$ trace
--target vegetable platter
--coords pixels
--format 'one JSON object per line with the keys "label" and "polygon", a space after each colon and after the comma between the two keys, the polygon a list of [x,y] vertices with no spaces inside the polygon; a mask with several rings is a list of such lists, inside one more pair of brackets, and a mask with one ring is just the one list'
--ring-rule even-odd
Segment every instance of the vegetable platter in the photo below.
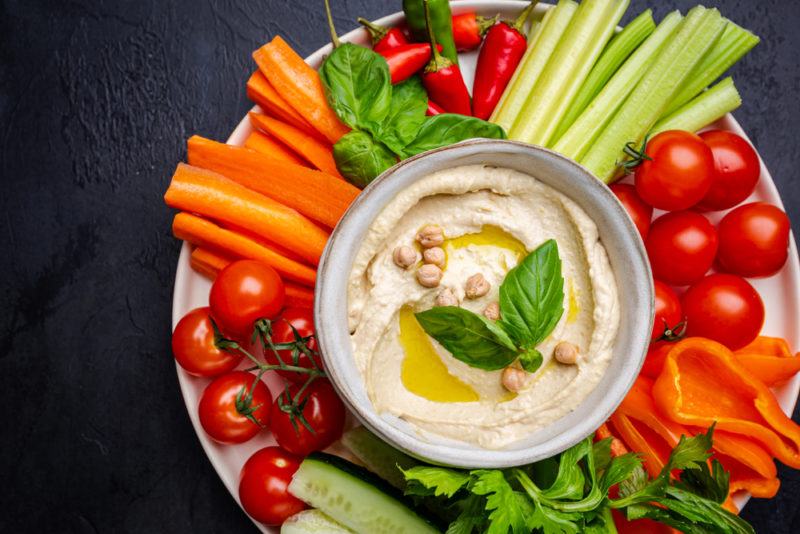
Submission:
{"label": "vegetable platter", "polygon": [[[204,392],[212,380],[190,375],[181,365],[177,365],[178,378],[188,413],[200,441],[213,466],[234,498],[240,503],[239,479],[244,463],[257,451],[276,442],[271,430],[260,431],[253,438],[234,445],[223,445],[212,439],[204,429],[198,409]],[[748,278],[767,307],[761,335],[783,338],[794,351],[800,346],[800,263],[794,239],[789,238],[788,260],[776,274],[761,278]],[[193,268],[192,246],[184,242],[177,267],[173,300],[173,329],[193,309],[208,305],[211,280]],[[529,3],[520,1],[475,1],[451,1],[453,14],[476,12],[480,17],[479,22],[489,27],[494,21],[492,17],[513,21]],[[255,130],[254,122],[273,136],[282,139],[281,125],[259,115],[255,119],[245,116],[227,140],[227,145],[251,147]],[[781,199],[767,168],[759,157],[760,179],[746,202],[763,201],[782,209]],[[800,374],[772,389],[781,409],[790,417],[800,392]],[[335,162],[308,142],[302,155],[330,175],[348,174],[341,157]],[[458,62],[466,87],[473,88],[478,50],[458,54]],[[730,113],[705,128],[732,131],[749,142],[743,129]],[[340,41],[370,47],[369,33],[360,28],[343,35]],[[329,44],[306,58],[307,64],[317,70],[334,49]],[[272,371],[262,377],[273,397],[283,391],[284,381]],[[547,124],[547,117],[531,117],[532,122],[541,126],[537,131],[569,132],[569,125]],[[399,12],[373,22],[379,27],[394,28],[404,23],[404,14]],[[305,472],[325,477],[328,461],[309,461]],[[348,449],[337,441],[325,450],[335,455],[351,459],[355,458]],[[540,22],[551,5],[541,4],[536,6],[532,18]],[[728,211],[723,210],[705,213],[709,220],[716,225]],[[734,499],[737,507],[741,509],[750,497],[746,492],[739,492]],[[254,520],[255,525],[263,532],[279,532],[279,528]],[[294,299],[309,298],[310,289],[295,289]],[[643,139],[631,139],[628,149],[635,153]],[[348,415],[345,429],[357,425]],[[605,171],[601,165],[592,169],[600,176]],[[623,178],[622,183],[633,183],[633,176]],[[442,58],[453,52],[444,46]],[[252,416],[261,406],[255,405],[248,414]],[[268,111],[255,106],[253,112]],[[317,220],[325,219],[329,215],[322,213]],[[585,146],[576,151],[586,155]],[[536,139],[537,144],[548,144],[542,139]],[[334,218],[326,226],[331,227],[336,224]],[[427,93],[433,93],[426,80]],[[655,209],[656,218],[664,212]],[[522,33],[529,32],[527,23]],[[294,532],[309,532],[313,530],[297,530]],[[472,137],[485,136],[478,132]]]}

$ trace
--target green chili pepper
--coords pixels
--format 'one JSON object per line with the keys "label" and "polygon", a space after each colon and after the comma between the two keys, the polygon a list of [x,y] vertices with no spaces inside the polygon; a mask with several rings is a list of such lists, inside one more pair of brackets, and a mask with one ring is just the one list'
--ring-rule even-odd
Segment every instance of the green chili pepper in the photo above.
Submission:
{"label": "green chili pepper", "polygon": [[[442,46],[442,54],[458,65],[457,51],[453,36],[452,16],[448,0],[427,0],[429,7],[433,30],[436,42]],[[424,0],[403,0],[403,7],[408,26],[418,41],[427,42],[426,21],[425,17]]]}

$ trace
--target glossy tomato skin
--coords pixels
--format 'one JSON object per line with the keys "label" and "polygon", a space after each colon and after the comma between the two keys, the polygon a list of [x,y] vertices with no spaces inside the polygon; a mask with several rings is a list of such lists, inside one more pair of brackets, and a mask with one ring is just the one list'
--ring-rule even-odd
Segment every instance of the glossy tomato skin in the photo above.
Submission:
{"label": "glossy tomato skin", "polygon": [[[227,444],[243,443],[253,438],[269,423],[270,407],[272,399],[271,393],[266,385],[253,374],[245,371],[234,371],[217,378],[208,385],[204,391],[199,404],[199,416],[202,427],[211,438],[220,443]],[[244,388],[246,394],[250,391],[254,380],[258,380],[253,391],[251,406],[256,408],[252,415],[261,425],[257,425],[238,410],[236,404],[237,398]]]}
{"label": "glossy tomato skin", "polygon": [[653,207],[642,200],[636,191],[635,186],[628,184],[612,184],[610,189],[620,201],[635,225],[643,240],[647,238],[651,222],[653,211]]}
{"label": "glossy tomato skin", "polygon": [[760,163],[757,153],[745,139],[731,132],[719,130],[712,130],[699,134],[711,150],[714,158],[714,176],[709,190],[698,206],[701,209],[710,211],[727,209],[735,206],[746,199],[754,190],[760,177]]}
{"label": "glossy tomato skin", "polygon": [[240,342],[246,342],[252,335],[255,321],[263,318],[271,319],[277,316],[283,307],[285,298],[285,287],[278,273],[270,266],[258,261],[250,260],[240,260],[230,264],[219,273],[212,286],[209,297],[210,306],[213,317],[222,331]]}
{"label": "glossy tomato skin", "polygon": [[273,446],[261,449],[252,455],[242,468],[239,480],[239,498],[244,509],[253,519],[269,526],[278,526],[291,516],[307,508],[304,502],[291,495],[288,490],[292,477],[299,467],[301,459],[277,447]]}
{"label": "glossy tomato skin", "polygon": [[[316,379],[305,391],[299,400],[300,404],[306,399],[302,414],[314,430],[312,434],[298,419],[296,431],[291,421],[289,414],[283,411],[280,406],[279,401],[283,395],[279,396],[273,404],[271,418],[272,422],[271,429],[276,440],[281,447],[294,454],[305,456],[312,452],[325,449],[341,436],[345,420],[345,407],[328,380],[322,379]],[[302,386],[298,385],[291,385],[288,393],[294,397]]]}
{"label": "glossy tomato skin", "polygon": [[[315,335],[312,309],[294,308],[286,308],[272,324],[273,332],[272,338],[274,343],[289,343],[295,341],[295,336],[290,325],[294,326],[300,336],[304,338]],[[280,350],[278,352],[282,361],[286,364],[310,369],[315,367],[310,357],[301,351],[295,364],[291,350]],[[307,374],[297,372],[277,370],[278,374],[293,382],[302,384],[308,378]],[[273,351],[266,349],[264,353],[265,361],[276,366],[279,362]],[[316,336],[305,345],[311,350],[316,352],[317,348]],[[318,356],[314,358],[318,368],[322,370],[322,361]]]}
{"label": "glossy tomato skin", "polygon": [[791,229],[789,220],[785,213],[775,206],[762,202],[758,202],[743,205],[733,210],[723,217],[718,226],[719,242],[718,261],[724,271],[746,277],[763,277],[773,275],[782,268],[788,257],[789,238]]}
{"label": "glossy tomato skin", "polygon": [[682,305],[687,321],[687,335],[705,337],[719,342],[733,350],[743,347],[753,341],[759,334],[763,325],[765,313],[763,301],[752,285],[739,276],[728,274],[711,274],[690,287],[682,297]]}
{"label": "glossy tomato skin", "polygon": [[659,280],[654,280],[655,300],[655,316],[651,340],[654,341],[664,336],[666,331],[674,329],[683,319],[683,315],[679,298],[672,288]]}
{"label": "glossy tomato skin", "polygon": [[186,372],[195,376],[206,377],[214,377],[232,370],[241,362],[242,355],[218,349],[214,343],[214,332],[210,317],[210,311],[208,307],[194,309],[186,314],[178,323],[172,336],[172,348],[175,359]]}
{"label": "glossy tomato skin", "polygon": [[643,365],[641,370],[641,374],[651,379],[655,379],[661,374],[667,354],[676,343],[664,340],[651,343]]}
{"label": "glossy tomato skin", "polygon": [[646,153],[650,160],[646,159],[635,169],[635,186],[640,197],[647,203],[656,208],[669,211],[685,210],[694,206],[703,199],[710,189],[714,174],[714,159],[711,150],[699,136],[685,131],[671,130],[656,135],[647,144]]}
{"label": "glossy tomato skin", "polygon": [[718,243],[717,233],[713,225],[701,214],[689,211],[666,213],[655,220],[651,226],[646,243],[646,247],[655,278],[671,285],[681,286],[690,284],[702,278],[711,267],[717,251]]}

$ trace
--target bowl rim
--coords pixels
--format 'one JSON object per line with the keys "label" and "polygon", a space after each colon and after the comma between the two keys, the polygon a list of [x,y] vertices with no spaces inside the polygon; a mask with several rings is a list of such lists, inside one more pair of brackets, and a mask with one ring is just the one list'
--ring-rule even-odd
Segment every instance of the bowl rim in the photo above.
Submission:
{"label": "bowl rim", "polygon": [[[640,345],[634,365],[623,367],[624,373],[611,379],[609,391],[614,396],[604,396],[586,418],[542,443],[521,449],[487,449],[471,444],[454,446],[426,441],[424,437],[411,435],[379,414],[367,399],[368,406],[356,399],[351,389],[352,384],[330,358],[326,358],[326,371],[331,382],[357,420],[384,441],[406,453],[430,463],[463,468],[503,468],[527,464],[552,456],[574,445],[589,435],[611,416],[635,382],[645,358],[653,322],[654,298],[653,278],[642,239],[621,203],[608,187],[577,162],[549,149],[512,140],[470,139],[413,156],[396,164],[371,182],[353,202],[334,229],[320,259],[314,305],[315,324],[326,326],[317,330],[318,344],[322,354],[337,354],[337,359],[353,357],[348,331],[345,336],[346,346],[335,340],[336,317],[343,311],[346,325],[347,293],[344,289],[344,304],[334,293],[337,285],[348,285],[352,261],[346,267],[340,265],[340,243],[352,247],[351,260],[357,253],[359,246],[349,235],[359,227],[354,221],[367,208],[376,209],[370,223],[381,213],[391,199],[387,199],[380,207],[372,208],[376,192],[380,192],[398,171],[445,153],[447,159],[456,159],[460,156],[476,155],[471,151],[490,154],[512,146],[522,152],[537,152],[571,168],[570,175],[580,180],[590,179],[600,187],[592,186],[602,197],[612,215],[632,240],[640,275],[646,275],[649,298],[644,299],[649,309],[646,333],[635,338]],[[578,409],[578,408],[533,433],[541,433]],[[358,384],[363,388],[363,378],[357,373]],[[400,192],[413,184],[414,180],[401,187]],[[586,403],[596,386],[580,403]],[[595,221],[595,213],[589,216]]]}

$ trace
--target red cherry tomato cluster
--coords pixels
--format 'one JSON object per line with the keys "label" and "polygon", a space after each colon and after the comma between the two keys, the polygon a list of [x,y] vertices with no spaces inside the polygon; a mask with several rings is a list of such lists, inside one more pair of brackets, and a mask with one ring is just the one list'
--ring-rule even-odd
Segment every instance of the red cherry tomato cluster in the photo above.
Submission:
{"label": "red cherry tomato cluster", "polygon": [[[746,140],[732,132],[716,130],[697,135],[683,131],[667,131],[652,137],[636,158],[633,184],[616,184],[610,187],[629,214],[645,244],[655,280],[655,316],[651,347],[641,372],[652,377],[658,374],[671,344],[684,335],[706,337],[724,344],[733,350],[743,347],[758,336],[764,321],[764,304],[758,293],[745,278],[772,276],[782,268],[788,257],[790,225],[786,214],[776,206],[761,202],[741,204],[753,193],[760,176],[760,163],[756,152]],[[707,213],[736,207],[724,215],[716,226],[707,217]],[[654,208],[663,211],[652,220]]]}
{"label": "red cherry tomato cluster", "polygon": [[[325,376],[315,337],[313,315],[310,309],[284,308],[285,292],[283,281],[273,268],[258,261],[242,260],[231,264],[218,274],[210,290],[209,307],[194,309],[180,320],[173,333],[172,344],[175,359],[189,374],[212,379],[203,392],[198,407],[200,424],[209,437],[221,444],[237,444],[251,440],[268,428],[280,447],[267,447],[255,453],[243,467],[240,478],[240,499],[245,510],[255,519],[268,525],[280,525],[287,518],[305,508],[304,503],[290,494],[287,488],[303,456],[328,447],[342,435],[346,412],[342,402]],[[273,392],[261,378],[267,373],[276,373],[285,383],[284,390]]]}

